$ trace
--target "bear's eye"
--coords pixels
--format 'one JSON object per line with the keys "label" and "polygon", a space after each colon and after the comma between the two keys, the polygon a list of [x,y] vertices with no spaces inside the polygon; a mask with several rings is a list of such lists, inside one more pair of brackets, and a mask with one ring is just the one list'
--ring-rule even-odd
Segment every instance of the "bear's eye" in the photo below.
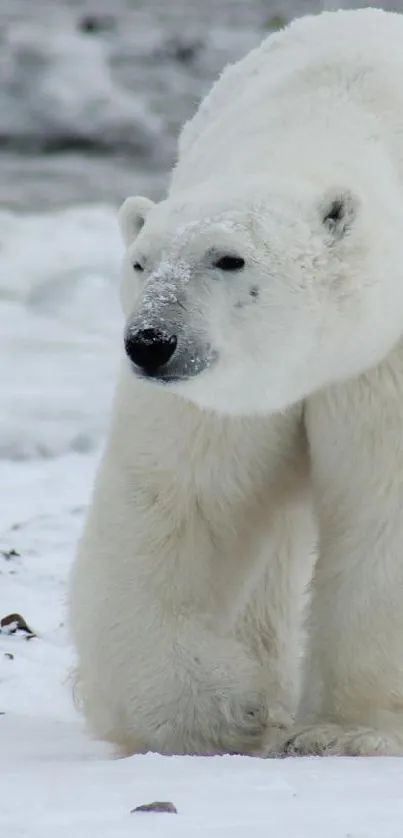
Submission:
{"label": "bear's eye", "polygon": [[143,272],[144,270],[143,266],[138,262],[135,262],[133,265],[134,270],[138,272]]}
{"label": "bear's eye", "polygon": [[224,271],[238,271],[244,268],[245,264],[245,260],[241,257],[230,255],[224,255],[214,262],[214,267]]}

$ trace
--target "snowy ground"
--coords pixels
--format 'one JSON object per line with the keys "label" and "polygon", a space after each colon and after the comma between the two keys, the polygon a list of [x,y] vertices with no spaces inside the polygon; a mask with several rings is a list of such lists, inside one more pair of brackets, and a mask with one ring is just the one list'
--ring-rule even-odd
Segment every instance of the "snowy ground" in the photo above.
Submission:
{"label": "snowy ground", "polygon": [[[233,757],[212,759],[168,758],[151,755],[116,761],[105,747],[87,738],[72,708],[66,676],[73,658],[64,623],[65,582],[75,541],[80,529],[97,455],[68,454],[51,460],[0,464],[2,485],[8,487],[2,498],[0,525],[2,555],[0,562],[2,615],[18,611],[38,636],[27,641],[23,635],[0,636],[0,765],[0,836],[15,838],[127,838],[149,836],[212,836],[243,838],[403,838],[403,760],[292,759],[267,761]],[[178,813],[130,813],[136,806],[158,800],[173,802]],[[14,549],[20,556],[7,555]]]}
{"label": "snowy ground", "polygon": [[107,412],[115,378],[119,341],[120,315],[117,280],[122,251],[116,218],[116,207],[92,205],[39,214],[21,214],[0,210],[0,457],[15,458],[58,455],[72,450],[85,451],[100,439],[107,421]]}
{"label": "snowy ground", "polygon": [[[71,704],[66,675],[73,659],[64,624],[65,583],[75,540],[79,532],[97,455],[69,454],[52,460],[1,464],[2,485],[8,488],[2,500],[0,524],[2,556],[0,560],[2,616],[18,610],[38,636],[27,641],[23,635],[0,636],[0,760],[0,836],[17,838],[117,838],[152,836],[220,836],[264,838],[403,838],[403,760],[292,759],[267,761],[242,758],[167,758],[151,755],[116,761],[105,747],[87,738]],[[173,802],[178,813],[130,813],[136,806],[158,800]],[[21,555],[6,557],[12,549]]]}
{"label": "snowy ground", "polygon": [[[18,612],[38,636],[28,639],[24,634],[0,635],[0,835],[12,838],[119,838],[154,835],[296,838],[401,838],[403,834],[403,760],[290,760],[264,761],[241,758],[206,759],[143,757],[116,761],[106,747],[90,741],[72,707],[67,676],[73,659],[64,614],[67,575],[82,521],[105,428],[116,365],[120,318],[118,313],[116,279],[120,253],[113,210],[99,207],[67,210],[55,216],[21,217],[5,213],[2,218],[3,248],[0,252],[0,362],[0,486],[0,618]],[[179,813],[130,813],[134,807],[157,800],[172,801]]]}

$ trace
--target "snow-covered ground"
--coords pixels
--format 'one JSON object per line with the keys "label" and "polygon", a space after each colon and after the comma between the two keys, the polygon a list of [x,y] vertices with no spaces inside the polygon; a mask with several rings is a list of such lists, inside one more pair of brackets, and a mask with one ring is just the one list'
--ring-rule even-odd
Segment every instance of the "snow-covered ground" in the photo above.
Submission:
{"label": "snow-covered ground", "polygon": [[[0,635],[0,836],[15,838],[124,838],[128,836],[228,836],[240,838],[403,838],[403,760],[257,760],[233,757],[212,759],[166,758],[151,755],[117,761],[106,747],[90,740],[72,706],[68,676],[73,658],[65,622],[66,580],[83,518],[105,429],[116,368],[120,331],[116,283],[121,251],[112,207],[83,207],[43,216],[19,216],[4,212],[0,219],[3,245],[0,254],[0,569],[0,618],[19,612],[37,636],[29,639],[22,633]],[[130,813],[134,807],[157,800],[171,801],[178,813]]]}
{"label": "snow-covered ground", "polygon": [[[72,707],[66,677],[73,657],[64,622],[65,583],[75,542],[80,529],[97,455],[67,454],[52,460],[1,464],[2,501],[0,516],[1,548],[5,553],[0,560],[2,615],[18,610],[38,636],[27,641],[23,635],[0,635],[0,740],[0,835],[6,838],[121,838],[152,836],[259,838],[403,838],[403,760],[305,759],[265,760],[231,757],[209,759],[193,758],[167,758],[151,755],[116,761],[105,746],[90,741]],[[178,813],[130,813],[134,807],[157,800],[173,802]],[[7,556],[14,549],[20,556]]]}
{"label": "snow-covered ground", "polygon": [[113,388],[118,355],[120,315],[117,280],[122,251],[114,206],[91,205],[40,214],[21,214],[0,210],[0,457],[53,456],[71,450],[85,450],[98,441],[107,421],[107,408]]}
{"label": "snow-covered ground", "polygon": [[[73,658],[64,623],[65,584],[75,541],[80,529],[97,455],[69,454],[52,460],[1,464],[2,500],[0,517],[1,549],[7,553],[0,558],[2,615],[18,610],[38,636],[27,641],[23,635],[0,635],[0,740],[0,836],[15,838],[124,838],[155,836],[258,838],[403,838],[403,760],[305,759],[265,760],[231,757],[209,759],[195,758],[167,758],[151,755],[116,761],[105,746],[90,741],[73,709],[66,677]],[[130,813],[134,807],[157,800],[173,802],[178,813]],[[12,549],[21,555],[6,557]]]}

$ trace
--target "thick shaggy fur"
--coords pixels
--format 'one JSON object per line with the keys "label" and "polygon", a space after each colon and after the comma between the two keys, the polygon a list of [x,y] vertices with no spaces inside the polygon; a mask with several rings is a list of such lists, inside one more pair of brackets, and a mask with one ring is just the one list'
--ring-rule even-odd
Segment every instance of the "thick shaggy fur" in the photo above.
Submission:
{"label": "thick shaggy fur", "polygon": [[[403,754],[403,433],[403,264],[403,19],[398,15],[369,9],[304,18],[270,38],[238,64],[227,69],[180,136],[178,161],[166,200],[155,206],[144,198],[128,198],[119,214],[126,247],[122,295],[127,337],[155,328],[177,343],[174,356],[157,375],[142,375],[124,359],[108,441],[73,575],[70,618],[78,654],[78,680],[86,714],[95,733],[116,743],[124,752],[155,750],[165,753],[294,753]],[[316,526],[319,532],[318,557],[313,580],[301,698],[299,692],[300,620],[305,588],[311,573]],[[237,269],[220,268],[222,255],[238,258]]]}

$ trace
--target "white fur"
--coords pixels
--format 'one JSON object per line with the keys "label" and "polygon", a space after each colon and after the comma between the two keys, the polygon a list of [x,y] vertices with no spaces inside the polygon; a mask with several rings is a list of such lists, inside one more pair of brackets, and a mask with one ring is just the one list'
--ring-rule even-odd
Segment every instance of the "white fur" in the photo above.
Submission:
{"label": "white fur", "polygon": [[79,655],[78,685],[92,729],[99,735],[116,743],[124,752],[155,750],[166,753],[260,752],[269,726],[288,727],[295,709],[299,611],[309,570],[312,531],[306,511],[306,466],[299,409],[277,420],[228,420],[209,415],[169,394],[149,392],[147,385],[135,381],[131,373],[123,372],[117,396],[111,434],[97,480],[94,500],[74,572],[72,592],[72,624]]}
{"label": "white fur", "polygon": [[[309,500],[311,487],[319,529],[319,557],[315,571],[302,696],[297,727],[288,729],[281,747],[285,753],[403,753],[403,609],[402,515],[403,293],[401,246],[403,222],[403,21],[400,15],[370,10],[330,13],[297,21],[226,71],[181,135],[178,160],[167,199],[156,206],[142,198],[128,200],[119,214],[127,250],[121,296],[129,330],[159,325],[178,337],[196,371],[166,383],[144,383],[123,363],[108,444],[99,473],[92,507],[73,576],[72,623],[78,654],[78,681],[92,729],[129,752],[153,749],[166,753],[277,752],[282,728],[290,727],[298,690],[298,626],[314,535]],[[227,276],[215,267],[215,253],[237,253],[245,259],[245,269]],[[328,215],[338,203],[342,207],[341,220]]]}
{"label": "white fur", "polygon": [[402,555],[403,533],[403,446],[402,441],[403,348],[400,344],[381,365],[354,381],[331,388],[309,400],[307,411],[307,427],[310,441],[316,506],[319,516],[321,549],[314,576],[312,608],[309,621],[310,635],[299,720],[304,730],[287,735],[286,751],[290,753],[403,754],[403,564]]}

